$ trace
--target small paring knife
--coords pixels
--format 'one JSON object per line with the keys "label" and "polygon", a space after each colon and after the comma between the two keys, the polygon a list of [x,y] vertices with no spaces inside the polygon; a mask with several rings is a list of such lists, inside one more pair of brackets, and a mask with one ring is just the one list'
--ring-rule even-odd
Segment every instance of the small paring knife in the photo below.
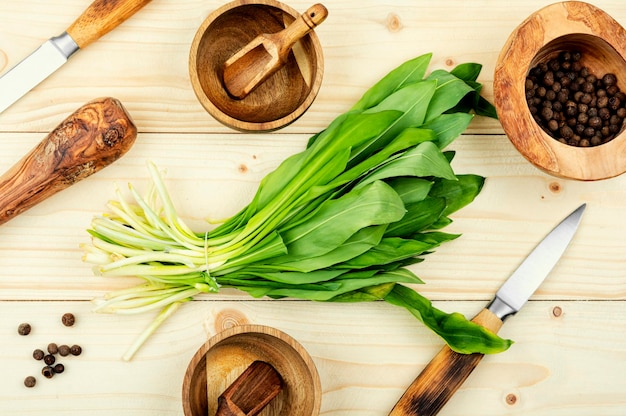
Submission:
{"label": "small paring knife", "polygon": [[95,0],[61,35],[53,37],[43,44],[30,55],[0,77],[0,113],[10,106],[62,66],[74,53],[103,36],[121,24],[145,5],[151,0]]}
{"label": "small paring knife", "polygon": [[[471,320],[495,333],[499,331],[505,319],[517,313],[541,284],[561,257],[575,234],[586,206],[584,203],[570,214],[543,239],[499,289],[491,303]],[[391,411],[390,416],[433,416],[437,414],[471,373],[483,357],[483,354],[459,354],[445,346],[431,361],[406,391]]]}

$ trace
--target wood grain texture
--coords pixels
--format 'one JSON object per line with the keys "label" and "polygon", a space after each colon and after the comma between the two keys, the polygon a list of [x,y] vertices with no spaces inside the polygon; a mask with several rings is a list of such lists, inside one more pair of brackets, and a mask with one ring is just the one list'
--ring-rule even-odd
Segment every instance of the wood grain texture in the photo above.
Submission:
{"label": "wood grain texture", "polygon": [[94,42],[117,27],[149,2],[151,0],[95,0],[67,29],[66,31],[81,49]]}
{"label": "wood grain texture", "polygon": [[136,128],[123,106],[118,100],[111,98],[104,98],[90,101],[71,114],[34,148],[4,174],[0,178],[0,225],[60,191],[97,172],[114,162],[126,153],[134,143],[137,133]]}
{"label": "wood grain texture", "polygon": [[[103,213],[117,186],[124,192],[129,181],[142,193],[148,187],[147,159],[161,168],[176,207],[194,230],[206,227],[205,218],[220,219],[234,214],[251,199],[261,179],[289,156],[305,148],[308,138],[349,108],[373,83],[404,60],[433,51],[432,68],[450,69],[460,62],[482,62],[483,95],[493,100],[493,76],[498,55],[509,34],[527,15],[552,2],[541,0],[519,2],[442,0],[437,2],[336,0],[327,5],[330,17],[315,30],[324,49],[324,80],[315,102],[297,122],[274,134],[242,134],[222,125],[205,111],[192,90],[188,67],[190,44],[203,19],[225,3],[218,0],[154,1],[110,33],[73,57],[70,62],[0,115],[0,171],[7,171],[71,113],[95,97],[114,96],[124,104],[139,130],[134,146],[112,166],[75,184],[0,226],[0,344],[5,366],[0,382],[0,411],[1,415],[182,416],[181,388],[186,368],[196,350],[218,331],[243,323],[270,325],[299,340],[313,358],[320,375],[323,394],[320,416],[386,416],[405,390],[441,348],[443,343],[406,312],[381,302],[351,305],[257,300],[232,290],[185,304],[130,363],[120,357],[154,316],[115,316],[92,313],[91,299],[138,282],[134,279],[97,277],[82,260],[79,244],[89,240],[86,231],[93,216]],[[466,133],[449,147],[457,153],[452,165],[457,173],[477,173],[487,177],[483,191],[471,205],[454,214],[449,231],[463,234],[411,268],[427,283],[416,288],[442,309],[474,316],[541,238],[566,214],[583,202],[588,203],[583,222],[567,252],[528,304],[500,330],[500,334],[516,342],[507,353],[485,357],[441,412],[439,416],[623,416],[626,366],[626,272],[623,265],[626,248],[626,176],[590,183],[554,178],[531,165],[511,144],[497,121],[476,118]],[[0,72],[10,68],[52,35],[62,32],[87,6],[83,0],[0,0]],[[22,386],[26,375],[39,375],[40,365],[31,358],[32,350],[52,342],[82,344],[84,354],[66,363],[66,373],[51,380],[40,379],[34,390]],[[626,25],[626,3],[621,0],[598,0],[593,3]],[[70,310],[77,315],[76,327],[63,328],[59,317]],[[17,335],[17,325],[28,320],[35,329],[27,338]],[[301,12],[310,6],[310,1],[296,0],[288,4]]]}
{"label": "wood grain texture", "polygon": [[[453,351],[445,345],[439,352],[428,364],[403,394],[392,410],[390,416],[436,416],[463,384],[481,361],[484,355],[476,353],[472,354],[460,354]],[[504,323],[488,309],[484,309],[471,320],[496,334]]]}

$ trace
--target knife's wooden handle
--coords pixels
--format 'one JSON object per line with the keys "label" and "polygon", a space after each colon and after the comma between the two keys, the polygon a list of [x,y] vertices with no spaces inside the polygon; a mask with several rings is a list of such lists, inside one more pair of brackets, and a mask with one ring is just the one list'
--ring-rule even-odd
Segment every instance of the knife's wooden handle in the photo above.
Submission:
{"label": "knife's wooden handle", "polygon": [[103,98],[89,102],[68,117],[34,148],[0,178],[0,225],[41,201],[100,170],[113,162],[126,153],[135,141],[137,130],[129,115],[118,100],[111,98]]}
{"label": "knife's wooden handle", "polygon": [[72,24],[66,31],[81,49],[98,39],[112,30],[122,23],[144,6],[151,0],[95,0]]}
{"label": "knife's wooden handle", "polygon": [[[458,354],[446,346],[436,355],[406,391],[391,411],[390,416],[432,416],[436,415],[468,377],[484,356],[480,354]],[[471,320],[496,333],[500,330],[503,322],[488,309],[484,309]]]}

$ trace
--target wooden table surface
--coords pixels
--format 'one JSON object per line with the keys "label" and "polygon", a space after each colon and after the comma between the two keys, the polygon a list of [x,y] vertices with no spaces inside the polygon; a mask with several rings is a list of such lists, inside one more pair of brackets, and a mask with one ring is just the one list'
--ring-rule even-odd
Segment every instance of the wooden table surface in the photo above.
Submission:
{"label": "wooden table surface", "polygon": [[[69,114],[88,101],[101,96],[115,96],[126,106],[140,130],[131,152],[111,166],[60,193],[0,227],[0,353],[3,371],[0,380],[0,415],[182,415],[181,385],[188,361],[204,341],[225,328],[244,323],[268,325],[290,334],[308,350],[319,370],[323,391],[321,415],[385,416],[413,379],[443,344],[405,311],[385,303],[329,304],[290,300],[257,300],[229,290],[184,305],[129,363],[121,360],[121,355],[154,315],[120,316],[93,313],[91,300],[113,289],[129,286],[135,280],[94,277],[90,265],[82,262],[79,244],[89,241],[86,231],[93,216],[104,211],[117,183],[144,187],[148,181],[147,160],[167,170],[166,182],[182,216],[193,226],[209,216],[215,218],[230,216],[249,201],[260,180],[286,157],[303,149],[309,136],[324,128],[333,118],[349,108],[371,84],[405,60],[432,51],[431,69],[448,68],[468,61],[483,63],[484,95],[492,101],[493,72],[497,56],[508,35],[530,13],[552,2],[539,0],[511,1],[331,0],[328,19],[316,30],[324,48],[325,74],[319,95],[306,114],[290,126],[272,134],[244,134],[225,128],[204,111],[191,90],[187,66],[189,48],[195,32],[207,15],[224,3],[216,0],[154,0],[120,27],[88,47],[27,96],[0,115],[0,170],[7,170]],[[534,168],[512,146],[495,120],[475,119],[466,133],[449,147],[458,153],[453,165],[457,173],[476,173],[488,177],[482,192],[472,204],[455,214],[449,230],[464,236],[441,247],[412,269],[427,283],[418,289],[440,308],[472,316],[487,304],[495,291],[533,247],[561,218],[585,201],[588,205],[581,227],[561,261],[525,308],[506,323],[499,334],[517,341],[508,352],[487,357],[440,414],[444,416],[523,415],[527,416],[626,415],[626,176],[590,183],[554,178]],[[91,1],[87,0],[0,0],[0,72],[10,68],[50,36],[60,34]],[[37,387],[28,390],[23,384],[25,376],[39,374],[40,364],[31,358],[32,349],[45,347],[49,342],[81,344],[84,354],[66,361],[66,372],[49,381],[39,375]],[[626,3],[621,0],[600,0],[592,2],[626,25]],[[71,329],[61,326],[60,316],[73,311],[78,322]],[[25,338],[16,333],[20,322],[31,322],[34,331]],[[310,3],[294,0],[289,5],[303,12]]]}

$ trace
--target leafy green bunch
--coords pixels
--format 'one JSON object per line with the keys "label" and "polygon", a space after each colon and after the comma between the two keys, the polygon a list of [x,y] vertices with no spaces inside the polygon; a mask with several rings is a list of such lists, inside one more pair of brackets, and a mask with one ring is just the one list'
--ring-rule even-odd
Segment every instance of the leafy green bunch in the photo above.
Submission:
{"label": "leafy green bunch", "polygon": [[96,264],[95,273],[111,276],[141,276],[146,284],[108,294],[96,310],[126,314],[163,309],[153,324],[131,349],[130,357],[163,320],[182,304],[198,294],[216,292],[222,287],[234,287],[255,297],[292,298],[330,302],[353,302],[383,300],[406,309],[460,353],[496,353],[507,349],[511,344],[459,314],[442,312],[409,286],[424,283],[407,267],[419,262],[441,244],[459,237],[442,231],[451,222],[450,215],[472,201],[480,191],[485,179],[476,175],[456,175],[450,164],[455,152],[442,150],[465,130],[475,114],[496,118],[495,108],[480,95],[481,84],[476,81],[482,67],[476,63],[461,64],[451,71],[436,70],[425,76],[432,55],[426,54],[406,62],[375,83],[349,111],[337,117],[326,129],[311,137],[305,150],[288,158],[262,180],[252,201],[238,213],[209,231],[193,232],[177,214],[156,166],[149,164],[153,185],[144,198],[129,184],[134,203],[126,202],[118,190],[119,200],[109,202],[110,213],[92,219],[92,244],[84,246],[86,261]]}

